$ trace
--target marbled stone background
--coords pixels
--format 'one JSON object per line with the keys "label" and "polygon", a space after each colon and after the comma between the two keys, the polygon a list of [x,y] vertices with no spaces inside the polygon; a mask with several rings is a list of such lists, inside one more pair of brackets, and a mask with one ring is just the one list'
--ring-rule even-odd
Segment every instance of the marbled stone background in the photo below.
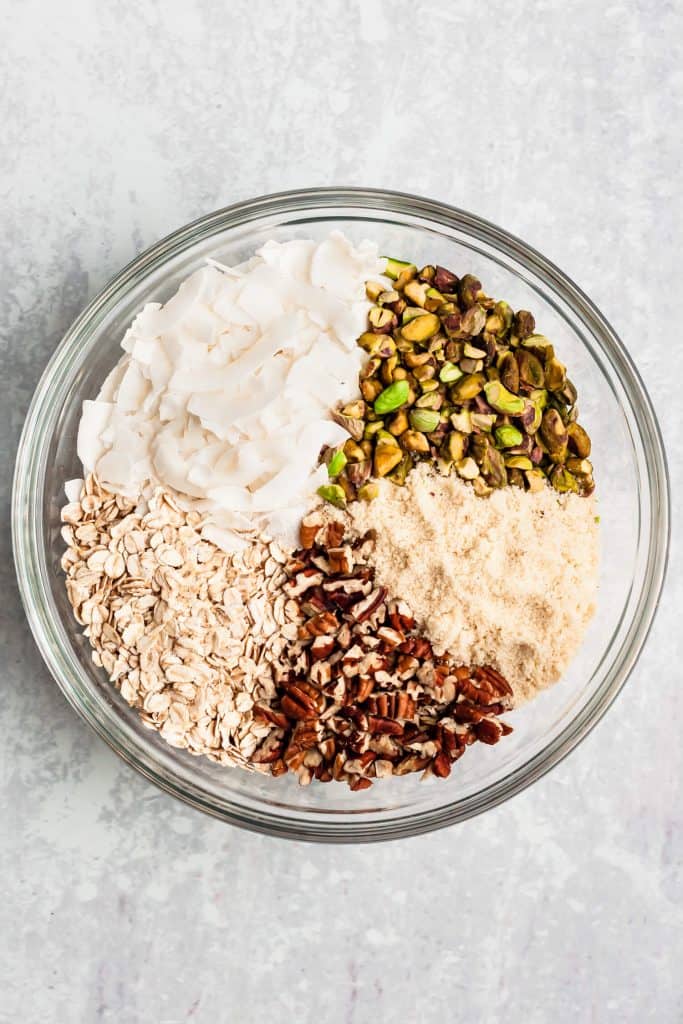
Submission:
{"label": "marbled stone background", "polygon": [[67,706],[35,651],[16,593],[8,535],[10,473],[22,421],[43,366],[70,321],[121,265],[179,224],[238,198],[309,184],[367,184],[423,193],[470,208],[526,239],[563,267],[596,301],[627,342],[662,415],[676,499],[683,497],[680,355],[683,8],[672,0],[539,0],[535,3],[349,0],[155,2],[0,0],[0,260],[2,571],[0,1020],[27,1022],[281,1022],[347,1024],[450,1021],[524,1024],[652,1021],[663,1024],[683,1020],[681,628],[683,554],[675,523],[669,584],[648,646],[622,698],[580,749],[545,779],[497,811],[449,831],[402,843],[354,849],[290,844],[246,834],[205,818],[152,788],[105,748]]}

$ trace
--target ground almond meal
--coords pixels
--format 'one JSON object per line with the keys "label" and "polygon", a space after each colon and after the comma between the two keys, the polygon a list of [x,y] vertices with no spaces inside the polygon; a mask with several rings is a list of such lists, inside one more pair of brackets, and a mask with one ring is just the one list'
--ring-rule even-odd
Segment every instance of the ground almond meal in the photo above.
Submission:
{"label": "ground almond meal", "polygon": [[401,489],[383,481],[376,501],[352,505],[352,520],[358,531],[377,530],[377,542],[371,557],[380,584],[408,599],[413,613],[438,652],[447,651],[456,662],[490,664],[510,681],[518,704],[559,679],[569,663],[594,612],[599,556],[597,514],[592,498],[558,494],[549,487],[530,493],[514,487],[501,488],[483,500],[457,476],[441,477],[424,464],[414,470]]}

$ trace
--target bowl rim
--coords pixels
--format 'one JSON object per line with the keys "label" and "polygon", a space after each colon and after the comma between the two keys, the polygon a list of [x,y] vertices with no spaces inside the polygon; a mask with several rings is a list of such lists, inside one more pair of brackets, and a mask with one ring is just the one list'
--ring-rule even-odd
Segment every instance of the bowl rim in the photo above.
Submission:
{"label": "bowl rim", "polygon": [[[214,817],[255,832],[299,840],[326,842],[368,842],[418,835],[470,818],[511,798],[559,764],[595,727],[626,683],[645,644],[659,604],[667,567],[670,533],[670,488],[666,453],[654,409],[638,370],[613,328],[589,298],[564,272],[521,239],[483,218],[440,201],[396,191],[354,187],[323,187],[280,192],[241,201],[199,217],[163,237],[124,266],[85,307],[63,336],[41,375],[25,420],[15,462],[12,499],[12,541],[20,594],[33,637],[49,670],[74,709],[122,759],[166,792]],[[461,802],[381,821],[335,820],[307,823],[299,817],[242,807],[228,800],[216,805],[199,787],[164,774],[151,758],[108,730],[94,710],[77,699],[65,663],[61,662],[59,645],[50,640],[51,622],[35,593],[39,592],[40,547],[31,517],[38,519],[31,501],[37,471],[31,455],[36,433],[40,433],[41,412],[49,401],[54,373],[70,343],[89,326],[93,329],[131,282],[159,267],[170,257],[211,236],[217,228],[239,227],[266,215],[326,208],[331,210],[344,207],[421,217],[465,232],[472,238],[506,252],[564,300],[598,340],[631,403],[638,410],[637,431],[650,456],[646,463],[653,518],[650,530],[644,586],[633,614],[628,646],[624,643],[619,662],[588,702],[559,735],[512,772]],[[64,375],[72,364],[61,367]]]}

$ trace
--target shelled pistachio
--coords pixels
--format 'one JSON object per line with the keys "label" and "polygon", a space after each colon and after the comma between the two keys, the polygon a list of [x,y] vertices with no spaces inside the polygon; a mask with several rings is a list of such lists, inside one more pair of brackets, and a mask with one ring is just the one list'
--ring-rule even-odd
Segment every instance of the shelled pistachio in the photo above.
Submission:
{"label": "shelled pistachio", "polygon": [[347,429],[351,437],[331,475],[331,498],[335,503],[374,498],[377,489],[371,478],[385,477],[400,487],[416,461],[432,460],[442,473],[455,472],[474,483],[478,494],[486,495],[494,488],[511,485],[537,490],[547,479],[558,491],[590,495],[594,487],[590,437],[577,421],[576,390],[549,340],[537,332],[533,315],[487,296],[474,274],[459,277],[445,267],[428,265],[421,269],[407,261],[387,259],[386,274],[392,281],[391,289],[381,282],[367,282],[366,293],[372,304],[366,330],[357,341],[368,357],[360,375],[360,398],[333,413],[335,419]]}

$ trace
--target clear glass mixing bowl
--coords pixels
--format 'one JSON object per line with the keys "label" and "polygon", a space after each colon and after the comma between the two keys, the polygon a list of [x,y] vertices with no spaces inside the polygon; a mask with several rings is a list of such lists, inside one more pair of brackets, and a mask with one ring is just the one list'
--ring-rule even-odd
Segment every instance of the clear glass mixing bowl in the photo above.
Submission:
{"label": "clear glass mixing bowl", "polygon": [[[23,432],[16,467],[13,502],[13,531],[17,572],[29,622],[50,671],[75,709],[121,757],[159,786],[188,803],[226,821],[264,833],[308,840],[353,842],[404,837],[451,824],[493,807],[538,779],[578,744],[615,698],[635,664],[653,618],[663,582],[668,544],[669,500],[665,456],[652,406],[631,360],[609,324],[576,285],[537,252],[499,228],[465,212],[419,197],[373,190],[319,189],[275,195],[237,204],[185,226],[138,257],[95,298],[66,334],[39,383]],[[579,390],[583,422],[592,436],[603,544],[599,609],[585,641],[565,678],[533,703],[507,716],[515,732],[493,749],[480,744],[469,750],[449,779],[420,782],[416,776],[385,780],[357,794],[336,783],[300,788],[291,777],[273,779],[221,767],[172,748],[147,730],[91,661],[89,649],[72,616],[59,566],[62,549],[58,520],[65,480],[80,474],[75,441],[82,400],[93,396],[120,354],[119,343],[129,322],[145,301],[165,301],[184,278],[210,256],[229,264],[242,261],[268,238],[319,237],[338,227],[356,241],[372,237],[384,253],[476,273],[487,291],[534,313],[540,330],[552,339]]]}

